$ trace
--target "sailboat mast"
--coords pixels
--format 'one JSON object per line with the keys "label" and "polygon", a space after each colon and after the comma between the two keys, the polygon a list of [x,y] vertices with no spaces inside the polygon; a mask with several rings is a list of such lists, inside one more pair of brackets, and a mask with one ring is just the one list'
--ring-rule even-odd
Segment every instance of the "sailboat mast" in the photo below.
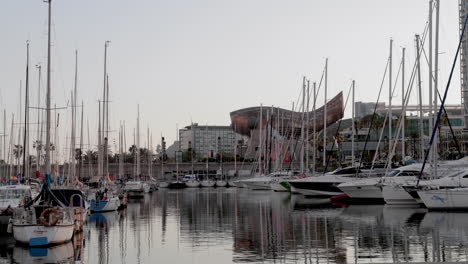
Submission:
{"label": "sailboat mast", "polygon": [[263,119],[262,113],[263,111],[262,104],[260,104],[260,112],[259,129],[259,144],[258,148],[259,158],[259,173],[261,176],[262,172],[262,136],[262,120],[263,122],[262,117]]}
{"label": "sailboat mast", "polygon": [[42,140],[40,137],[40,131],[42,126],[41,119],[41,111],[40,107],[41,93],[41,68],[42,68],[40,64],[37,64],[36,67],[38,70],[38,88],[37,109],[37,127],[38,125],[36,136],[36,171],[40,171],[40,155]]}
{"label": "sailboat mast", "polygon": [[[389,135],[388,139],[389,149],[391,145],[392,147],[392,60],[393,56],[392,52],[393,50],[393,39],[390,39],[390,45],[389,64],[389,95],[388,118],[389,125],[388,127],[389,131]],[[388,162],[391,163],[391,161]]]}
{"label": "sailboat mast", "polygon": [[[433,82],[434,84],[433,75],[433,54],[432,56],[433,48],[433,10],[434,0],[429,0],[428,29],[429,41],[428,46],[429,60],[428,64],[429,68],[428,70],[429,76],[428,84],[429,88],[429,112],[428,116],[429,132],[432,128],[434,119],[433,112],[434,112],[433,105],[434,102],[432,97],[433,95]],[[432,150],[429,156],[429,161],[432,165],[434,160],[435,155],[433,150],[435,145],[431,146]]]}
{"label": "sailboat mast", "polygon": [[52,4],[52,0],[45,0],[48,4],[48,33],[47,56],[47,75],[46,110],[46,139],[45,146],[46,150],[45,161],[45,165],[46,175],[50,176],[51,172],[50,148],[50,144],[51,116],[51,20]]}
{"label": "sailboat mast", "polygon": [[416,40],[415,38],[416,43],[417,69],[417,80],[418,84],[419,100],[419,112],[420,118],[419,116],[420,122],[420,156],[422,160],[424,157],[424,143],[423,139],[424,135],[423,111],[422,106],[422,91],[421,84],[420,63],[420,54],[419,39],[420,39],[419,35],[416,35]]}
{"label": "sailboat mast", "polygon": [[325,71],[324,90],[324,119],[323,138],[323,166],[325,169],[326,165],[326,138],[327,118],[327,100],[328,80],[328,59],[327,57],[325,64]]}
{"label": "sailboat mast", "polygon": [[106,114],[105,119],[105,140],[104,145],[105,143],[104,153],[106,169],[106,175],[108,178],[109,174],[109,157],[108,153],[109,145],[109,75],[107,75],[106,93],[105,106],[105,110]]}
{"label": "sailboat mast", "polygon": [[28,112],[29,104],[29,41],[27,41],[26,45],[27,47],[26,66],[25,99],[25,108],[24,123],[23,152],[23,177],[27,179],[29,183],[30,176],[29,173],[29,157],[28,152],[29,154],[28,148],[29,150],[28,141],[28,136],[29,110]]}
{"label": "sailboat mast", "polygon": [[[435,0],[436,6],[436,17],[435,34],[434,59],[434,107],[435,111],[438,111],[438,98],[437,94],[438,90],[438,80],[439,48],[439,22],[440,0]],[[434,170],[433,172],[435,176],[437,176],[437,172],[438,150],[438,141],[439,143],[438,133],[436,133],[434,140],[433,148],[433,152],[434,158],[433,157],[434,165]]]}
{"label": "sailboat mast", "polygon": [[302,90],[302,99],[301,112],[302,110],[301,119],[301,137],[300,142],[301,140],[300,159],[300,172],[303,173],[304,173],[304,134],[305,112],[305,108],[306,80],[304,75],[303,79]]}
{"label": "sailboat mast", "polygon": [[355,80],[353,80],[352,83],[352,124],[351,145],[352,143],[351,152],[351,166],[354,166],[355,158]]}
{"label": "sailboat mast", "polygon": [[78,176],[81,180],[82,177],[83,165],[83,158],[82,160],[83,154],[83,137],[84,133],[83,129],[84,129],[83,119],[84,105],[82,100],[81,107],[81,120],[80,122],[81,126],[80,131],[80,158],[80,164]]}
{"label": "sailboat mast", "polygon": [[102,152],[102,138],[101,119],[101,102],[102,101],[98,100],[98,109],[99,107],[98,114],[98,175],[101,176],[103,175],[102,160],[103,159]]}
{"label": "sailboat mast", "polygon": [[401,68],[402,72],[402,115],[403,122],[402,129],[402,138],[401,136],[402,143],[401,148],[402,146],[402,159],[403,161],[406,155],[405,152],[405,121],[406,113],[404,105],[405,105],[405,48],[402,48],[402,64]]}
{"label": "sailboat mast", "polygon": [[138,106],[137,120],[136,137],[136,175],[138,175],[138,177],[141,173],[140,162],[140,117],[139,104]]}
{"label": "sailboat mast", "polygon": [[316,123],[317,119],[316,114],[316,103],[317,99],[316,88],[316,82],[314,82],[313,85],[313,96],[314,94],[313,103],[313,120],[314,118],[313,125],[313,158],[312,171],[312,175],[314,175],[315,177],[316,161],[316,138]]}
{"label": "sailboat mast", "polygon": [[306,120],[305,124],[306,134],[305,146],[306,150],[305,161],[305,170],[308,174],[309,170],[309,131],[310,115],[309,111],[310,103],[310,80],[307,80],[307,92],[306,111]]}
{"label": "sailboat mast", "polygon": [[77,95],[78,73],[77,67],[78,65],[78,52],[76,49],[75,54],[75,70],[74,89],[72,99],[72,129],[70,145],[71,153],[71,177],[68,178],[70,187],[72,183],[76,176],[76,152],[75,154],[76,146],[76,117]]}

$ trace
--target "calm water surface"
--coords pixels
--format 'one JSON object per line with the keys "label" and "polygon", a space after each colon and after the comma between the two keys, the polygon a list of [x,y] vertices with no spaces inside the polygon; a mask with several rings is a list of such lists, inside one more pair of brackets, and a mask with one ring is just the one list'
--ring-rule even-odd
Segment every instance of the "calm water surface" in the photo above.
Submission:
{"label": "calm water surface", "polygon": [[358,263],[435,262],[439,261],[466,262],[468,258],[468,213],[428,212],[424,209],[395,207],[380,205],[353,205],[345,207],[327,205],[321,200],[304,199],[299,196],[265,191],[251,191],[244,189],[207,189],[160,190],[139,200],[131,200],[127,209],[120,212],[94,214],[90,216],[86,231],[72,243],[45,250],[16,247],[11,238],[1,237],[0,263],[50,263],[54,262],[109,263],[237,263],[243,262],[280,263]]}

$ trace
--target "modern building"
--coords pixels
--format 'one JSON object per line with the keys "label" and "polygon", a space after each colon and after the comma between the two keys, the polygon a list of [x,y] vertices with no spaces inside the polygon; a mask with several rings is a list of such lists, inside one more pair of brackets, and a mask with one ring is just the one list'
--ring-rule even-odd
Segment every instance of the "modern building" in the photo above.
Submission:
{"label": "modern building", "polygon": [[[375,109],[376,103],[372,102],[364,102],[358,101],[360,102],[355,102],[355,117],[357,118],[361,118],[365,116],[373,114],[373,113]],[[382,103],[378,103],[377,108],[385,108],[385,104],[383,101]]]}
{"label": "modern building", "polygon": [[196,123],[179,130],[180,151],[186,151],[193,150],[195,157],[199,159],[209,157],[211,158],[216,157],[217,153],[227,154],[232,156],[234,155],[236,146],[242,145],[242,136],[234,132],[230,126],[200,126]]}

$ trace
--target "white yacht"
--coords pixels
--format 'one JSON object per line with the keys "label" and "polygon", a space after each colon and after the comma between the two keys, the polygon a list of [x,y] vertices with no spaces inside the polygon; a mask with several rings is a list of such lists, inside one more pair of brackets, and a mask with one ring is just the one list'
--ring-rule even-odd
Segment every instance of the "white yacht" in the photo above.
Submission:
{"label": "white yacht", "polygon": [[455,188],[435,189],[426,189],[418,190],[417,192],[420,198],[426,207],[431,210],[453,210],[468,209],[468,188],[456,187]]}
{"label": "white yacht", "polygon": [[280,182],[285,180],[291,177],[292,176],[292,172],[288,171],[277,171],[279,172],[274,172],[264,176],[259,176],[239,181],[241,183],[246,187],[249,189],[254,190],[271,190],[271,184],[274,182]]}
{"label": "white yacht", "polygon": [[[399,205],[404,204],[406,205],[411,204],[417,204],[421,202],[417,194],[415,187],[417,183],[422,164],[418,164],[419,168],[413,175],[408,175],[404,181],[393,181],[385,182],[382,189],[383,198],[387,204],[395,204]],[[467,167],[466,158],[453,161],[439,161],[437,167],[437,175],[432,175],[433,169],[430,164],[426,164],[420,184],[425,180],[439,178],[439,175],[451,175],[466,169]]]}
{"label": "white yacht", "polygon": [[[404,183],[410,180],[414,180],[416,175],[418,175],[421,168],[422,164],[413,164],[409,165],[396,168],[389,172],[386,176],[382,177],[372,177],[363,179],[359,179],[339,184],[338,187],[340,190],[354,200],[372,200],[376,201],[384,199],[382,189],[385,184],[396,183]],[[366,176],[365,174],[362,176]]]}
{"label": "white yacht", "polygon": [[143,182],[139,181],[130,181],[126,182],[124,189],[127,193],[128,197],[143,197],[145,192],[145,190]]}
{"label": "white yacht", "polygon": [[343,194],[343,191],[338,188],[338,185],[343,183],[352,181],[356,176],[356,174],[362,173],[362,170],[358,171],[357,167],[346,167],[337,169],[331,172],[326,173],[321,176],[315,176],[307,177],[302,179],[290,180],[288,181],[290,185],[294,188],[294,191],[307,196],[335,196]]}

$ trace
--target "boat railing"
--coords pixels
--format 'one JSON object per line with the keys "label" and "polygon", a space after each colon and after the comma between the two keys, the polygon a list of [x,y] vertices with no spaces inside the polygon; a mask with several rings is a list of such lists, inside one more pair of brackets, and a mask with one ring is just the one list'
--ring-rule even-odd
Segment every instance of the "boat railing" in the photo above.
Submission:
{"label": "boat railing", "polygon": [[[85,203],[83,198],[82,195],[78,194],[73,194],[70,198],[69,208],[70,207],[85,207]],[[77,206],[75,206],[74,200],[75,196],[79,198],[79,205]]]}

